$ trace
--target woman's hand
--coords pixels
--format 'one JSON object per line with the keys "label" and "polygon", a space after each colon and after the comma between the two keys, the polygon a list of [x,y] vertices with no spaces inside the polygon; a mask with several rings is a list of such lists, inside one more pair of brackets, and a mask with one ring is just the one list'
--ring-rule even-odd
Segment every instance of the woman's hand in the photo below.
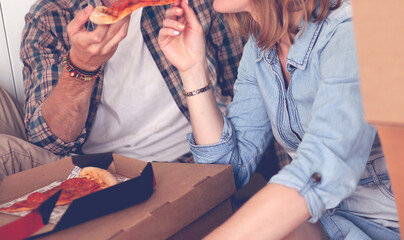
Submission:
{"label": "woman's hand", "polygon": [[206,46],[204,34],[202,27],[193,11],[189,6],[186,0],[181,0],[171,5],[173,6],[166,10],[166,17],[163,23],[163,28],[159,31],[158,42],[163,52],[168,60],[181,72],[186,72],[193,69],[195,67],[201,67],[205,68],[206,64]]}

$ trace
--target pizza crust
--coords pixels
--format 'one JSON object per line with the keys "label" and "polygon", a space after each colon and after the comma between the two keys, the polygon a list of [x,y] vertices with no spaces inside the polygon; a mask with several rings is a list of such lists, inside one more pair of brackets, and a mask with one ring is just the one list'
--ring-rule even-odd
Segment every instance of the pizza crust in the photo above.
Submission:
{"label": "pizza crust", "polygon": [[139,3],[132,6],[123,10],[119,13],[117,17],[112,16],[105,13],[108,8],[104,6],[99,6],[94,9],[90,16],[90,21],[96,24],[101,25],[101,24],[105,25],[112,24],[131,14],[131,13],[144,5]]}
{"label": "pizza crust", "polygon": [[[136,10],[142,7],[149,6],[154,6],[170,4],[175,2],[179,0],[132,0],[128,6],[117,13],[117,15],[113,15],[107,14],[108,12],[108,8],[104,6],[99,6],[94,9],[90,16],[90,21],[96,24],[101,25],[105,25],[112,24],[119,21],[120,20],[129,15]],[[128,1],[126,0],[119,0],[115,3],[118,3],[118,1]]]}
{"label": "pizza crust", "polygon": [[107,186],[105,187],[109,187],[117,184],[118,182],[112,174],[108,171],[100,168],[94,167],[86,167],[82,169],[79,175],[79,177],[85,177],[93,179],[97,181],[99,180]]}

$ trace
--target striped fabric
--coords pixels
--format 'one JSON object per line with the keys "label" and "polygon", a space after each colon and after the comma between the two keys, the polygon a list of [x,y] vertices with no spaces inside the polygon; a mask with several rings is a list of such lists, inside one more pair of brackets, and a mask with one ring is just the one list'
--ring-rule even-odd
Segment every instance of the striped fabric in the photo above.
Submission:
{"label": "striped fabric", "polygon": [[[80,136],[74,142],[64,142],[51,132],[42,115],[41,108],[44,101],[58,82],[58,77],[62,69],[62,58],[69,50],[71,45],[66,30],[68,24],[73,18],[76,13],[90,4],[94,6],[102,5],[100,0],[39,0],[31,8],[26,17],[26,24],[23,32],[21,50],[21,58],[24,64],[25,110],[25,124],[29,141],[58,155],[67,155],[71,153],[81,153],[81,149],[92,126],[101,96],[103,84],[103,75],[96,79],[96,86],[92,93],[89,116]],[[210,73],[210,78],[213,84],[215,97],[223,113],[227,105],[231,100],[233,93],[232,86],[236,78],[238,62],[240,60],[243,48],[243,42],[239,39],[233,39],[229,27],[221,14],[216,13],[212,8],[212,0],[191,0],[190,4],[202,24],[207,39],[207,56]],[[167,6],[158,6],[156,7],[148,7],[143,9],[141,30],[145,41],[177,105],[186,118],[189,119],[189,114],[185,99],[181,92],[182,84],[177,71],[172,65],[168,63],[157,43],[157,36],[162,24]],[[89,22],[86,27],[90,31],[96,28]]]}

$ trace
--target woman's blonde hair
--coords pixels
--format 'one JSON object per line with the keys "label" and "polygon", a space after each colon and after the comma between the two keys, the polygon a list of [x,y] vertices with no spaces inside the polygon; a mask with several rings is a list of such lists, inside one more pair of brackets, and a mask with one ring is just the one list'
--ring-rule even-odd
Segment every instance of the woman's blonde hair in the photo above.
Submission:
{"label": "woman's blonde hair", "polygon": [[252,18],[250,14],[245,12],[233,14],[225,14],[233,32],[247,38],[252,34],[256,40],[260,49],[271,49],[286,33],[293,43],[292,35],[297,33],[298,29],[293,29],[290,25],[291,14],[296,11],[303,10],[303,18],[305,21],[305,26],[315,11],[314,21],[322,21],[327,15],[329,10],[338,8],[341,4],[341,0],[337,0],[335,5],[331,5],[330,0],[250,0],[254,9],[252,9],[256,15],[256,21]]}

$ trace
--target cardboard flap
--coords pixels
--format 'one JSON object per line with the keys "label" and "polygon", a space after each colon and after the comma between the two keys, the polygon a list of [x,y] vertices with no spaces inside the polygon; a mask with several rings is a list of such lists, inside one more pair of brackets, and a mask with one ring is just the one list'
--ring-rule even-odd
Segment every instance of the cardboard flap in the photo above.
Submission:
{"label": "cardboard flap", "polygon": [[49,220],[52,212],[61,194],[62,190],[59,190],[52,196],[40,205],[39,210],[41,214],[43,224],[45,225],[49,223]]}
{"label": "cardboard flap", "polygon": [[63,216],[55,227],[54,231],[58,231],[93,219],[134,205],[144,201],[150,197],[153,192],[153,187],[154,177],[152,167],[150,163],[148,163],[140,176],[127,181],[105,189],[88,195],[73,201]]}
{"label": "cardboard flap", "polygon": [[107,169],[113,161],[113,158],[112,153],[102,153],[98,154],[93,154],[76,156],[72,156],[72,163],[81,168],[87,167],[89,166],[96,167],[104,169]]}
{"label": "cardboard flap", "polygon": [[0,236],[5,239],[24,239],[28,237],[48,223],[50,216],[61,193],[61,190],[60,190],[44,202],[36,209],[35,209],[25,216],[19,219],[4,226],[0,227]]}

